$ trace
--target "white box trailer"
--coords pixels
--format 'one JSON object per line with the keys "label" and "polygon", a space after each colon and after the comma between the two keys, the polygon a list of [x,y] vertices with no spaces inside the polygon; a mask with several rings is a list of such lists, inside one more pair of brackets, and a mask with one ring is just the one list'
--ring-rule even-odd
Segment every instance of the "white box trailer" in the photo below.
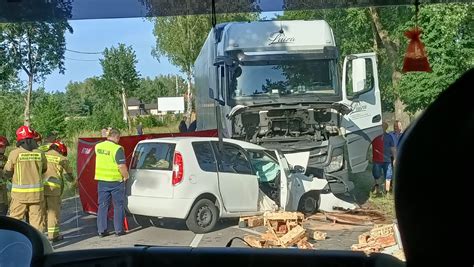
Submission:
{"label": "white box trailer", "polygon": [[320,20],[313,21],[278,21],[234,22],[217,25],[209,34],[194,65],[196,92],[197,130],[217,129],[217,122],[221,122],[222,133],[224,137],[248,141],[272,149],[276,148],[287,154],[299,152],[310,152],[306,172],[330,180],[335,192],[352,189],[348,180],[348,170],[354,173],[364,171],[368,165],[367,154],[370,144],[374,138],[382,133],[381,101],[378,80],[376,55],[372,53],[350,55],[344,59],[341,72],[338,52],[333,33],[327,22]]}

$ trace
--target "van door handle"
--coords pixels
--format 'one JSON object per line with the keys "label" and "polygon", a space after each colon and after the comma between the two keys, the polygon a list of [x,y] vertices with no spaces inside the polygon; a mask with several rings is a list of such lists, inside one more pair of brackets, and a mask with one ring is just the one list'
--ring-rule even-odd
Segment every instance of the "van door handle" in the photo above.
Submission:
{"label": "van door handle", "polygon": [[376,123],[380,121],[381,121],[381,115],[377,115],[372,118],[372,123]]}

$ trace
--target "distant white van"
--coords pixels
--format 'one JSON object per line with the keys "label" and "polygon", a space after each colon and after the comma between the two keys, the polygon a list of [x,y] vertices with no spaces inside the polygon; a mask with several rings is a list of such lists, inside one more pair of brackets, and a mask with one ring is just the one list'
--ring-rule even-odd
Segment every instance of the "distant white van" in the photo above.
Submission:
{"label": "distant white van", "polygon": [[135,149],[130,169],[130,178],[127,184],[128,210],[139,222],[148,217],[185,219],[188,229],[196,233],[205,233],[213,230],[219,218],[237,217],[245,215],[256,215],[268,210],[281,209],[291,211],[299,210],[305,213],[314,213],[319,209],[322,200],[331,204],[323,206],[327,209],[332,209],[335,197],[328,192],[328,180],[304,176],[304,167],[300,166],[290,167],[285,157],[276,150],[269,150],[251,143],[226,138],[220,148],[217,138],[199,137],[180,137],[178,138],[163,138],[140,141]]}

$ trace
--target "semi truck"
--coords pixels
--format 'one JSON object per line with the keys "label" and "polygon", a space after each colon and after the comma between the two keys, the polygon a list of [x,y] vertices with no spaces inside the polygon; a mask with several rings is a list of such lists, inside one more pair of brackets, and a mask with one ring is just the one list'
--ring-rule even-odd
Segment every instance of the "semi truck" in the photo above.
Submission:
{"label": "semi truck", "polygon": [[308,21],[275,21],[231,22],[216,25],[209,33],[194,66],[196,97],[197,130],[219,129],[223,137],[242,140],[260,145],[267,148],[280,150],[290,158],[293,153],[306,152],[308,156],[306,173],[329,181],[332,191],[338,193],[350,191],[354,184],[348,180],[349,173],[364,172],[368,165],[368,150],[373,139],[382,133],[381,102],[375,53],[352,54],[347,56],[341,61],[333,32],[329,24],[322,20]]}

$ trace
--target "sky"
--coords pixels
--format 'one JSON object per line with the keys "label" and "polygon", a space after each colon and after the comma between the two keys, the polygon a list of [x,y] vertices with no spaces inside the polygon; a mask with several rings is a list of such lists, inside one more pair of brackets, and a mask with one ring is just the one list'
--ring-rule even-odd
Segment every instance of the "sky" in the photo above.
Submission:
{"label": "sky", "polygon": [[[131,45],[135,51],[138,60],[137,69],[142,77],[154,77],[160,75],[174,74],[182,75],[177,67],[171,64],[166,57],[161,57],[159,61],[150,54],[155,44],[155,38],[153,34],[153,22],[142,18],[127,18],[125,19],[76,20],[69,22],[75,32],[72,33],[66,32],[66,49],[82,52],[90,53],[101,52],[106,48],[123,43],[129,46]],[[82,81],[90,77],[102,75],[102,68],[99,61],[101,54],[93,54],[75,53],[70,51],[66,51],[65,56],[65,73],[61,74],[56,70],[52,74],[47,76],[45,81],[40,84],[35,84],[35,89],[43,85],[47,91],[64,91],[68,83],[72,81]],[[261,14],[261,19],[270,19],[274,18],[282,12],[265,12]],[[27,76],[22,72],[21,76],[22,80],[27,81]]]}
{"label": "sky", "polygon": [[[101,52],[108,47],[115,46],[119,43],[123,43],[132,46],[136,53],[138,62],[137,67],[138,72],[144,77],[148,76],[153,77],[162,74],[180,74],[179,69],[174,66],[165,58],[160,58],[160,62],[150,54],[155,43],[155,38],[153,34],[153,23],[147,20],[140,18],[131,18],[129,19],[78,20],[69,21],[74,30],[74,34],[66,33],[66,49],[84,52]],[[67,84],[71,81],[82,81],[89,77],[102,75],[102,68],[99,61],[101,54],[82,54],[66,51],[65,56],[65,66],[66,70],[64,74],[59,74],[57,70],[52,74],[46,77],[44,84],[47,91],[64,91]],[[26,80],[24,74],[22,79]]]}

